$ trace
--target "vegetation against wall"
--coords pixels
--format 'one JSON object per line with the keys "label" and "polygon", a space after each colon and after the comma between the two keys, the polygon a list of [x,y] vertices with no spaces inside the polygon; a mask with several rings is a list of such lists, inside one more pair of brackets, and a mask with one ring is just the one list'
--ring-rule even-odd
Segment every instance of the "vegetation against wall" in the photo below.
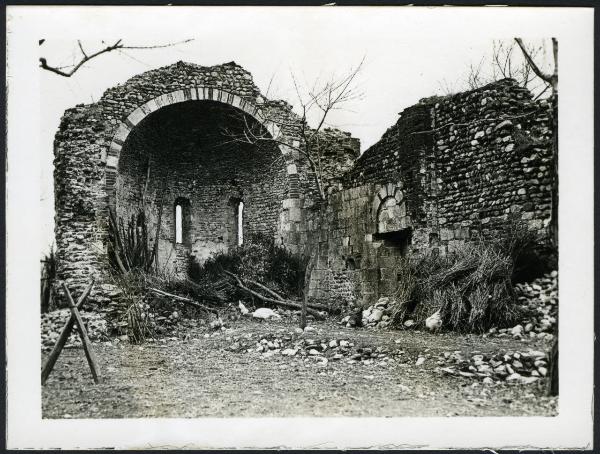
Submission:
{"label": "vegetation against wall", "polygon": [[[398,326],[410,319],[418,326],[423,326],[427,318],[438,312],[443,329],[465,332],[484,332],[493,327],[505,327],[513,325],[520,316],[513,284],[520,279],[521,273],[533,273],[537,270],[539,275],[545,271],[536,260],[528,264],[524,263],[524,258],[533,257],[532,251],[539,248],[535,238],[526,228],[516,226],[510,236],[493,241],[481,239],[463,245],[453,253],[443,256],[431,253],[416,258],[405,258],[398,266],[399,287],[392,305],[392,320]],[[520,263],[521,269],[515,269],[515,263]]]}

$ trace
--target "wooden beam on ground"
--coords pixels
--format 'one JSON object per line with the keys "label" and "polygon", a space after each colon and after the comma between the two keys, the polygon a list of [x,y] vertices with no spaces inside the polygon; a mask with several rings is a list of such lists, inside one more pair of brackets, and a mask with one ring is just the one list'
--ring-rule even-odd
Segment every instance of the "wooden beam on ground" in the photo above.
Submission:
{"label": "wooden beam on ground", "polygon": [[79,334],[82,341],[85,354],[95,383],[98,384],[102,382],[100,372],[95,355],[92,349],[91,343],[85,329],[84,323],[71,295],[66,283],[62,282],[62,286],[67,297],[67,301],[72,314],[75,318]]}
{"label": "wooden beam on ground", "polygon": [[[69,319],[62,329],[61,333],[42,370],[41,377],[42,385],[44,385],[53,369],[55,364],[63,349],[70,335],[75,322],[75,317],[71,314]],[[91,292],[94,282],[93,278],[90,283],[79,298],[76,307],[80,309]]]}
{"label": "wooden beam on ground", "polygon": [[[233,273],[224,270],[224,273],[233,277],[236,281],[239,288],[254,296],[264,302],[270,303],[276,305],[284,307],[298,309],[302,310],[302,304],[294,303],[290,301],[273,299],[273,298],[266,297],[245,286],[242,281],[240,277],[239,277]],[[317,319],[324,319],[323,315],[322,315],[317,311],[309,307],[308,306],[307,312],[312,315]]]}
{"label": "wooden beam on ground", "polygon": [[[245,278],[245,282],[256,286],[260,288],[268,293],[277,299],[284,301],[288,301],[282,296],[266,286],[258,282],[251,279]],[[319,311],[331,312],[331,308],[325,305],[315,303],[311,303],[306,306]],[[225,274],[230,272],[224,270]]]}
{"label": "wooden beam on ground", "polygon": [[148,287],[148,291],[149,290],[156,294],[167,297],[172,298],[173,300],[182,302],[196,308],[201,309],[205,311],[213,313],[218,315],[218,311],[214,309],[207,306],[201,304],[189,298],[184,297],[166,292],[156,288]]}

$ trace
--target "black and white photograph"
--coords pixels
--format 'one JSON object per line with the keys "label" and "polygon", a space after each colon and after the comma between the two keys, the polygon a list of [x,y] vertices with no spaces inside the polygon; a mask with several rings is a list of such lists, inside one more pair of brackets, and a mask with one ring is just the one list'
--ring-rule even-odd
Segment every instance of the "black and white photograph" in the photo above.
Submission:
{"label": "black and white photograph", "polygon": [[7,415],[9,448],[104,448],[591,448],[593,367],[593,9],[502,7],[347,7],[331,4],[311,7],[123,6],[13,6],[7,8]]}

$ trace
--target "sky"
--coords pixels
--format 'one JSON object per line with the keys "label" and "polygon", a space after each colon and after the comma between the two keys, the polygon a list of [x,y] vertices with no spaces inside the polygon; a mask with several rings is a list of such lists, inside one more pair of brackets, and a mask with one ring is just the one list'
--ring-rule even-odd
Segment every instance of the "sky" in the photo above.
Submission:
{"label": "sky", "polygon": [[[503,10],[499,8],[493,15],[498,18],[494,28],[481,19],[482,9],[461,8],[461,19],[445,8],[318,7],[280,8],[264,7],[54,7],[11,9],[8,16],[9,45],[11,22],[27,20],[38,39],[46,39],[37,52],[53,66],[69,65],[81,59],[78,39],[88,54],[120,39],[128,46],[152,46],[194,40],[167,48],[130,50],[107,53],[87,63],[69,79],[37,68],[42,93],[40,143],[42,212],[45,243],[53,243],[53,188],[52,179],[53,139],[64,111],[75,104],[96,102],[106,89],[125,82],[134,75],[181,60],[207,66],[234,61],[252,73],[256,85],[271,99],[285,99],[293,105],[298,105],[291,74],[304,86],[312,85],[315,81],[347,74],[364,59],[356,84],[361,97],[328,117],[329,125],[348,131],[361,140],[361,152],[377,141],[386,130],[396,122],[399,112],[426,97],[464,89],[469,66],[479,64],[482,58],[490,54],[494,39],[512,40],[511,27],[501,27]],[[507,15],[514,24],[515,15]],[[537,34],[531,41],[540,42]]]}

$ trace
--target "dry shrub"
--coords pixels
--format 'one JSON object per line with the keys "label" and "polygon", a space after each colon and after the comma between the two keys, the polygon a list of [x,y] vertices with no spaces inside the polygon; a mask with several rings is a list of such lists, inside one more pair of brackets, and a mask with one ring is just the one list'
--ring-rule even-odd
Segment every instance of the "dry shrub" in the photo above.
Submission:
{"label": "dry shrub", "polygon": [[153,272],[147,273],[140,270],[133,270],[122,274],[113,274],[112,279],[112,284],[117,286],[121,291],[118,301],[118,309],[111,314],[120,334],[126,333],[130,341],[135,344],[140,344],[156,334],[156,326],[151,321],[152,315],[158,315],[169,316],[173,311],[177,311],[183,318],[207,318],[210,312],[197,306],[186,304],[170,296],[157,293],[151,289],[156,289],[175,296],[187,298],[193,301],[207,301],[204,297],[204,292],[198,290],[197,285],[184,278],[168,272],[161,273]]}
{"label": "dry shrub", "polygon": [[148,280],[146,274],[138,270],[134,270],[123,274],[115,274],[113,277],[113,284],[117,286],[121,291],[118,301],[120,309],[113,315],[117,317],[116,324],[125,328],[125,331],[131,343],[138,344],[144,343],[148,337],[153,337],[154,333],[149,322],[148,314],[149,306],[147,303],[148,297]]}
{"label": "dry shrub", "polygon": [[44,256],[41,261],[41,287],[40,291],[41,305],[41,312],[45,313],[53,308],[54,291],[54,287],[56,279],[56,274],[57,262],[53,246],[49,253]]}
{"label": "dry shrub", "polygon": [[[150,274],[147,278],[148,286],[177,296],[187,298],[191,300],[216,309],[232,299],[227,299],[227,293],[219,289],[219,285],[223,285],[230,286],[227,282],[219,284],[219,281],[211,281],[207,278],[199,283],[193,281],[187,277],[174,273],[164,272]],[[164,312],[171,312],[176,309],[183,317],[196,318],[207,316],[207,311],[181,302],[175,301],[171,298],[150,291],[151,295],[149,301],[151,307]]]}
{"label": "dry shrub", "polygon": [[517,320],[518,312],[512,281],[514,260],[518,255],[516,245],[521,244],[518,238],[512,238],[507,241],[489,242],[479,241],[465,244],[454,253],[445,256],[429,255],[403,262],[402,280],[401,295],[393,305],[392,312],[393,321],[398,324],[409,318],[422,326],[426,318],[439,310],[444,328],[462,332],[482,332],[493,326],[509,326]]}
{"label": "dry shrub", "polygon": [[241,296],[238,289],[234,286],[228,285],[228,281],[222,270],[230,271],[243,279],[251,279],[269,287],[283,296],[293,299],[302,298],[306,267],[306,260],[282,247],[276,246],[272,238],[261,235],[253,235],[248,237],[246,242],[241,246],[229,248],[226,252],[221,252],[213,255],[201,265],[190,259],[189,278],[198,286],[197,291],[202,290],[208,299],[216,294],[225,299],[236,299]]}
{"label": "dry shrub", "polygon": [[[108,255],[109,263],[114,271],[123,274],[129,271],[136,270],[142,270],[149,273],[156,265],[156,246],[150,246],[147,218],[145,214],[145,210],[140,209],[137,214],[131,217],[126,224],[122,218],[116,216],[111,208],[109,215],[108,236]],[[159,237],[159,232],[157,229],[154,245],[156,245]]]}
{"label": "dry shrub", "polygon": [[396,266],[394,271],[396,276],[398,276],[398,285],[390,304],[390,317],[393,323],[397,324],[403,321],[407,315],[414,310],[418,280],[416,269],[411,263],[409,259],[403,258]]}

